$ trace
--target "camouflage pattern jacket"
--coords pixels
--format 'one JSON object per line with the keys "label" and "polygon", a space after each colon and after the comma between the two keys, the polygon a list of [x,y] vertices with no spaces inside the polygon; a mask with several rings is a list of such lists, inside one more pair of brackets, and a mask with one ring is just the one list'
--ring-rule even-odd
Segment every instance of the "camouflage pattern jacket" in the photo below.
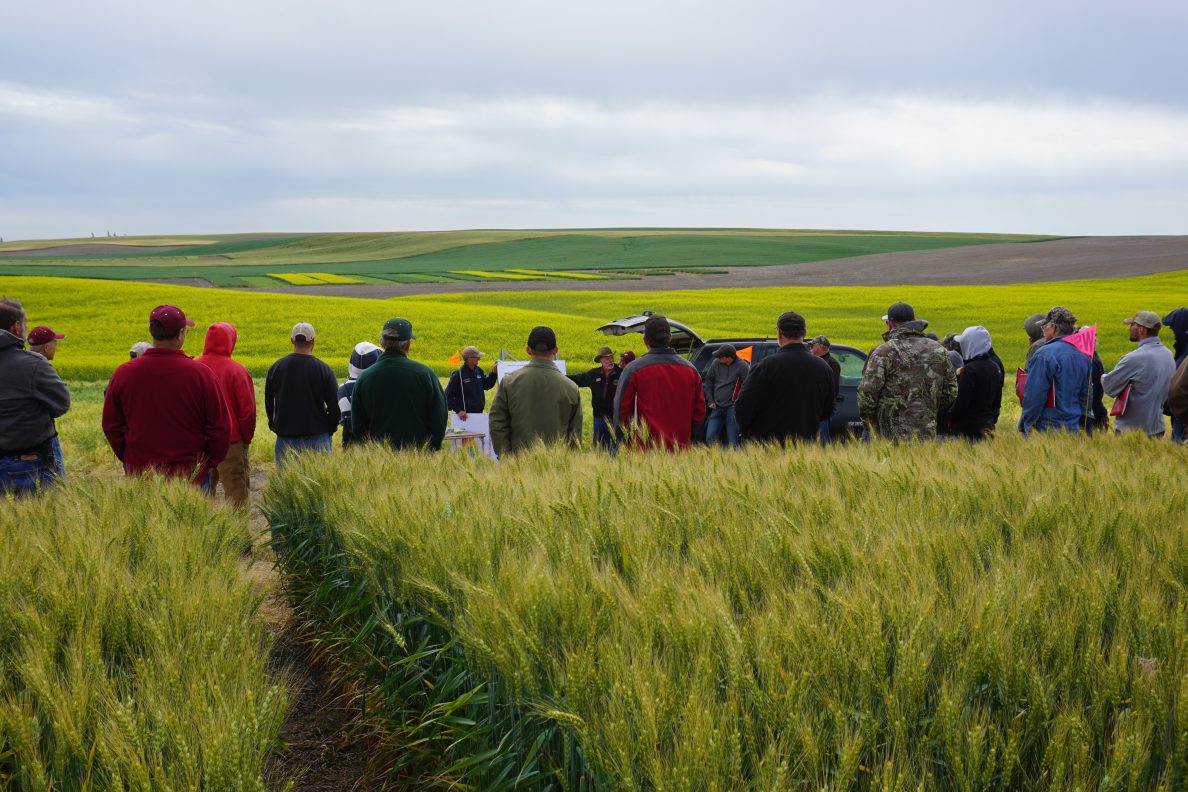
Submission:
{"label": "camouflage pattern jacket", "polygon": [[946,352],[940,344],[923,336],[922,331],[912,326],[902,325],[884,333],[885,343],[877,347],[867,360],[858,394],[860,416],[874,435],[896,440],[916,438],[931,439],[936,437],[938,411],[951,405],[957,395],[957,379]]}

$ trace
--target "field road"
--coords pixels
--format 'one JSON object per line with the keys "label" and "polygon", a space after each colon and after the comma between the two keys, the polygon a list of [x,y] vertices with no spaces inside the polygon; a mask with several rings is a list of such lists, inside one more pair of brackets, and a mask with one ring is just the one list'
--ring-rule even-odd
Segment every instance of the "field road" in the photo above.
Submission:
{"label": "field road", "polygon": [[254,288],[259,291],[384,299],[402,296],[442,293],[503,291],[653,291],[734,287],[797,286],[990,285],[1139,276],[1188,269],[1188,236],[1132,236],[1128,237],[1081,237],[1029,243],[1004,243],[933,250],[878,254],[800,264],[728,268],[727,274],[654,276],[622,281],[542,281],[323,286]]}

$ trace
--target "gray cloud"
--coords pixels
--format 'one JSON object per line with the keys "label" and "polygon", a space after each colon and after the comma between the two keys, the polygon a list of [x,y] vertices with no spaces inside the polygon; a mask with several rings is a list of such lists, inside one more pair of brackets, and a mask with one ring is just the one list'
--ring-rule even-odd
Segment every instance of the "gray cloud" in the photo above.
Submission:
{"label": "gray cloud", "polygon": [[1059,233],[1180,232],[1188,204],[1188,108],[1180,76],[1188,71],[1188,50],[1179,43],[1188,15],[1181,3],[1155,2],[1124,8],[1106,2],[874,3],[701,2],[561,6],[539,2],[427,4],[424,8],[382,2],[153,4],[116,0],[102,4],[22,4],[6,11],[13,35],[0,52],[0,236],[83,234],[113,225],[126,232],[581,225],[759,225],[1045,231]]}

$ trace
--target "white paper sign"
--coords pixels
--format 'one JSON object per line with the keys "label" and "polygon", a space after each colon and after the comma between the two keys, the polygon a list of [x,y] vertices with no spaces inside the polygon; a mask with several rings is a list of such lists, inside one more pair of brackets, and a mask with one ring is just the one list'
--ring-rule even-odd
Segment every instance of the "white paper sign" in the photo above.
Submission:
{"label": "white paper sign", "polygon": [[[529,365],[529,361],[500,361],[497,372],[498,381],[501,382],[505,376],[521,369]],[[558,369],[563,374],[567,374],[566,360],[555,360],[554,363]]]}
{"label": "white paper sign", "polygon": [[482,438],[475,439],[474,443],[480,447],[482,451],[492,458],[496,458],[490,436],[489,425],[489,415],[485,413],[467,413],[467,418],[463,421],[456,413],[450,412],[450,428],[451,432],[447,432],[446,440],[449,441],[453,430],[461,430],[465,432],[472,432],[482,434]]}

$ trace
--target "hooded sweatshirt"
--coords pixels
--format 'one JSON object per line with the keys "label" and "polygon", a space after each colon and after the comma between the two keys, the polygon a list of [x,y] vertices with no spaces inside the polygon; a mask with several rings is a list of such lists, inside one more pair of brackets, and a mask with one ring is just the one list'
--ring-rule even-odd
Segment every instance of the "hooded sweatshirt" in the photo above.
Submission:
{"label": "hooded sweatshirt", "polygon": [[237,339],[237,331],[230,323],[216,322],[209,327],[206,334],[203,354],[197,359],[214,373],[229,411],[231,431],[230,442],[241,442],[248,446],[254,437],[257,409],[254,383],[246,368],[231,358]]}
{"label": "hooded sweatshirt", "polygon": [[360,374],[378,361],[382,353],[382,349],[375,344],[367,341],[361,341],[354,348],[348,361],[348,379],[338,389],[337,393],[339,406],[341,414],[340,422],[343,432],[344,444],[355,439],[351,422],[351,401],[356,383]]}
{"label": "hooded sweatshirt", "polygon": [[999,417],[1005,373],[1002,363],[993,351],[989,332],[983,326],[974,326],[966,329],[960,336],[963,363],[958,376],[958,390],[956,399],[947,414],[952,434],[973,439],[980,439],[992,433]]}
{"label": "hooded sweatshirt", "polygon": [[1163,324],[1171,331],[1173,339],[1173,353],[1177,364],[1188,358],[1188,307],[1182,307],[1174,310],[1162,319]]}

